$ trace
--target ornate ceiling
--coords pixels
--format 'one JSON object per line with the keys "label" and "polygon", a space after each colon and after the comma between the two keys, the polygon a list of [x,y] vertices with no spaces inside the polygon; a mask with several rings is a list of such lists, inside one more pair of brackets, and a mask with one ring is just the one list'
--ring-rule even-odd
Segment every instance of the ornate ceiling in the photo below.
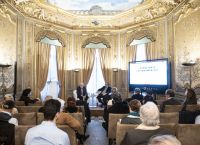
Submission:
{"label": "ornate ceiling", "polygon": [[[50,5],[44,0],[8,0],[4,1],[15,8],[23,15],[32,18],[37,19],[62,26],[69,29],[78,30],[102,30],[100,29],[107,30],[117,30],[125,28],[138,24],[166,16],[168,14],[180,4],[188,0],[146,0],[141,4],[135,7],[125,11],[118,13],[114,13],[111,15],[107,15],[103,13],[103,9],[99,7],[94,8],[94,14],[89,14],[85,15],[79,14],[75,14],[57,7]],[[87,1],[89,0],[84,0]]]}

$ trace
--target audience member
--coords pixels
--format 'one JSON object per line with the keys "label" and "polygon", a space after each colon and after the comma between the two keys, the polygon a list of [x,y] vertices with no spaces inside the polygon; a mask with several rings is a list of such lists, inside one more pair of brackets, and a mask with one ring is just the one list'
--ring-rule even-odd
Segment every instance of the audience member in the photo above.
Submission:
{"label": "audience member", "polygon": [[[53,99],[53,97],[49,95],[47,96],[46,96],[43,102],[43,104],[47,101],[51,99]],[[43,106],[39,108],[38,112],[44,113],[44,106]]]}
{"label": "audience member", "polygon": [[141,90],[139,88],[135,88],[134,93],[132,97],[132,99],[136,99],[140,101],[142,105],[143,101],[143,97],[141,93]]}
{"label": "audience member", "polygon": [[159,136],[154,136],[150,139],[149,144],[150,145],[181,145],[180,141],[174,136],[172,135],[157,135]]}
{"label": "audience member", "polygon": [[111,91],[111,88],[109,83],[107,82],[106,81],[105,86],[101,87],[103,88],[98,89],[97,94],[98,92],[98,94],[97,98],[99,102],[103,105],[106,105],[109,99],[110,101],[111,97],[110,95]]}
{"label": "audience member", "polygon": [[152,95],[153,94],[151,90],[147,90],[149,91],[146,91],[146,95],[144,96],[143,103],[144,104],[149,101],[152,102],[154,102],[157,106],[157,103],[154,99]]}
{"label": "audience member", "polygon": [[18,120],[17,119],[12,117],[11,113],[14,107],[14,101],[10,100],[6,100],[8,101],[4,101],[2,106],[2,110],[0,112],[0,121],[4,121],[10,123],[11,124],[15,124],[13,125],[18,126]]}
{"label": "audience member", "polygon": [[59,101],[57,100],[51,99],[47,101],[46,101],[44,105],[44,120],[41,124],[29,129],[27,132],[25,139],[25,145],[32,145],[51,144],[70,145],[69,137],[68,137],[67,133],[58,128],[57,128],[55,123],[59,115],[61,105]]}
{"label": "audience member", "polygon": [[169,89],[165,91],[165,94],[166,100],[162,102],[161,106],[160,107],[160,112],[164,112],[165,108],[165,105],[179,105],[182,103],[176,99],[175,98],[175,94],[173,90],[171,89]]}
{"label": "audience member", "polygon": [[[14,101],[14,99],[12,95],[10,94],[6,94],[4,97],[4,101],[10,100]],[[18,111],[16,107],[14,106],[11,112],[12,115],[17,114],[18,114]]]}
{"label": "audience member", "polygon": [[73,113],[80,112],[79,108],[76,106],[76,101],[74,97],[68,97],[67,102],[67,104],[63,111],[67,113]]}
{"label": "audience member", "polygon": [[85,85],[84,87],[84,83],[80,83],[80,84],[77,88],[77,97],[82,101],[87,101],[89,97],[88,96],[87,89]]}
{"label": "audience member", "polygon": [[20,101],[24,101],[26,106],[28,106],[29,103],[35,104],[34,103],[40,100],[38,98],[34,99],[32,99],[30,98],[31,94],[31,89],[28,88],[28,89],[23,90],[22,94],[19,100]]}
{"label": "audience member", "polygon": [[113,102],[114,104],[108,108],[106,106],[104,109],[104,117],[103,115],[105,122],[104,121],[102,125],[106,130],[107,132],[108,128],[108,125],[109,113],[120,114],[125,114],[129,113],[129,108],[127,102],[123,102],[121,98],[121,96],[122,95],[118,94],[119,95],[113,98]]}
{"label": "audience member", "polygon": [[126,133],[124,138],[122,142],[121,141],[121,145],[148,145],[148,142],[150,138],[154,135],[158,135],[172,134],[169,130],[162,128],[160,128],[159,123],[159,111],[157,106],[152,102],[147,102],[147,103],[141,106],[140,109],[140,118],[142,123],[135,129],[131,130]]}
{"label": "audience member", "polygon": [[141,104],[139,100],[133,99],[135,100],[131,100],[128,104],[129,104],[129,112],[130,112],[127,117],[121,119],[121,123],[124,124],[140,124],[141,122],[141,121],[139,117],[139,110],[141,106]]}

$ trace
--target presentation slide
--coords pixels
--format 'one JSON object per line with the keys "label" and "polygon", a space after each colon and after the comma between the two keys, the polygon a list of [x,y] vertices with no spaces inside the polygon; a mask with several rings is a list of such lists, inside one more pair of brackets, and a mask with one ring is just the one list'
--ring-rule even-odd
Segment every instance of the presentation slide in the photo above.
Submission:
{"label": "presentation slide", "polygon": [[160,61],[153,61],[130,63],[130,75],[129,73],[130,80],[130,84],[153,85],[167,85],[167,62],[166,60],[162,60]]}

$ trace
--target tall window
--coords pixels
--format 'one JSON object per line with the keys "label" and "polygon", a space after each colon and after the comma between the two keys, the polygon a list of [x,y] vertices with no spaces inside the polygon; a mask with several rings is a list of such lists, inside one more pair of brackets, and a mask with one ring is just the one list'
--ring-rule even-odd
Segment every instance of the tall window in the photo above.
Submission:
{"label": "tall window", "polygon": [[49,95],[53,97],[53,98],[57,98],[59,93],[60,88],[59,86],[57,70],[57,62],[56,51],[56,47],[55,45],[51,45],[50,56],[49,60],[49,64],[48,75],[46,83],[42,91],[41,90],[41,95],[42,101],[44,100],[47,95]]}
{"label": "tall window", "polygon": [[147,59],[146,52],[146,44],[138,44],[136,47],[137,51],[136,49],[136,61],[142,61]]}
{"label": "tall window", "polygon": [[91,95],[96,93],[97,90],[105,84],[105,81],[103,77],[101,66],[100,60],[99,53],[98,49],[96,49],[95,58],[94,64],[90,79],[87,85],[88,94],[89,92]]}

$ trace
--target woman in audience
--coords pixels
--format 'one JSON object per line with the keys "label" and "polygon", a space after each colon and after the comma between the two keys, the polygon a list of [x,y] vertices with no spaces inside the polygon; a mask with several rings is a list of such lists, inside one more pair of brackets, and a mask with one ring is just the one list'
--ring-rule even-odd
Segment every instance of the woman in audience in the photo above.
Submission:
{"label": "woman in audience", "polygon": [[190,89],[186,89],[185,94],[186,97],[184,102],[183,105],[182,111],[185,111],[186,110],[186,106],[189,105],[197,104],[197,101],[196,94],[193,89],[189,88]]}
{"label": "woman in audience", "polygon": [[30,97],[31,93],[31,89],[28,88],[28,89],[23,90],[22,94],[19,100],[20,101],[24,101],[26,106],[28,106],[29,103],[35,104],[34,103],[40,100],[38,98],[34,99],[31,99]]}
{"label": "woman in audience", "polygon": [[158,135],[160,136],[155,136],[150,139],[149,144],[150,145],[181,145],[180,141],[174,136],[172,135]]}
{"label": "woman in audience", "polygon": [[139,111],[140,115],[141,122],[142,122],[136,129],[128,131],[125,135],[125,136],[122,142],[121,141],[121,145],[148,145],[148,142],[150,138],[154,135],[159,135],[157,134],[163,135],[168,134],[172,134],[169,130],[162,128],[160,128],[159,123],[159,111],[157,106],[152,102],[147,102],[147,103],[141,106]]}
{"label": "woman in audience", "polygon": [[[10,100],[14,101],[14,99],[12,95],[8,94],[4,96],[4,102],[8,100]],[[14,106],[11,112],[12,115],[17,114],[18,114],[18,111],[16,107]]]}
{"label": "woman in audience", "polygon": [[129,104],[129,110],[130,112],[127,117],[121,119],[121,123],[124,124],[140,124],[141,122],[140,118],[139,117],[139,109],[141,105],[141,102],[139,100],[133,99],[135,100],[131,100],[128,104]]}
{"label": "woman in audience", "polygon": [[8,101],[4,101],[2,106],[2,110],[0,112],[0,121],[7,122],[11,123],[9,124],[15,124],[13,125],[18,126],[18,121],[15,117],[14,119],[11,114],[12,110],[13,109],[15,104],[14,105],[14,101],[10,100],[6,100]]}
{"label": "woman in audience", "polygon": [[76,101],[74,97],[68,97],[67,101],[67,105],[64,109],[63,111],[69,113],[73,113],[80,112],[78,107],[76,105]]}

